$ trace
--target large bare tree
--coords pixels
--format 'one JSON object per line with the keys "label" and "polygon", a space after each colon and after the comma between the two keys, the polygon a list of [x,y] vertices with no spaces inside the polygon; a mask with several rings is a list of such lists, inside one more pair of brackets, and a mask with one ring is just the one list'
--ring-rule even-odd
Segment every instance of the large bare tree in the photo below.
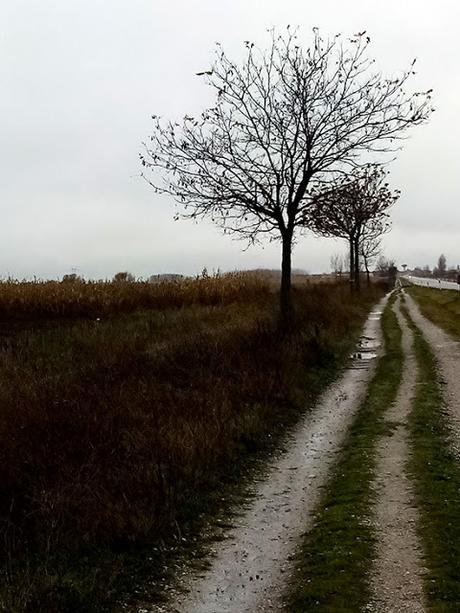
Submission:
{"label": "large bare tree", "polygon": [[355,172],[354,179],[347,176],[340,177],[330,187],[322,188],[311,196],[312,205],[305,214],[305,226],[311,229],[318,234],[327,237],[343,238],[348,241],[350,262],[350,281],[354,282],[354,287],[359,290],[360,284],[360,257],[363,245],[367,241],[374,241],[389,228],[389,209],[400,196],[399,190],[391,191],[386,181],[387,173],[379,165],[370,164]]}
{"label": "large bare tree", "polygon": [[430,91],[407,94],[406,87],[414,71],[414,63],[398,75],[386,78],[374,68],[374,60],[368,56],[369,39],[363,31],[349,40],[338,36],[325,40],[315,28],[310,46],[302,48],[297,33],[289,29],[282,37],[272,30],[269,47],[263,51],[247,41],[243,62],[232,61],[218,45],[213,66],[199,74],[215,92],[215,104],[197,117],[187,116],[179,123],[153,116],[154,127],[141,155],[145,177],[158,193],[171,194],[181,206],[177,215],[186,218],[209,217],[227,231],[254,243],[266,234],[282,242],[281,310],[286,316],[290,309],[291,256],[297,228],[304,218],[304,212],[310,206],[309,191],[316,179],[324,184],[331,172],[345,172],[360,165],[364,153],[395,151],[411,126],[425,122],[431,113]]}

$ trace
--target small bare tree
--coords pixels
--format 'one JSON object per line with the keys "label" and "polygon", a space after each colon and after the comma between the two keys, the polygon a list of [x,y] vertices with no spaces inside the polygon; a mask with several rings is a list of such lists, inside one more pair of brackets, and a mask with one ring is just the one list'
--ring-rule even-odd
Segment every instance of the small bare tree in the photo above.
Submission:
{"label": "small bare tree", "polygon": [[438,259],[437,267],[435,269],[438,276],[442,277],[445,275],[447,267],[447,262],[446,258],[444,254],[441,254]]}
{"label": "small bare tree", "polygon": [[391,223],[386,217],[382,218],[378,216],[376,219],[372,219],[364,225],[361,235],[359,246],[359,251],[363,261],[368,287],[370,284],[370,267],[372,264],[381,253],[382,236],[391,229]]}
{"label": "small bare tree", "polygon": [[352,181],[347,177],[338,180],[336,184],[315,194],[312,199],[313,205],[307,214],[305,222],[306,226],[323,236],[341,238],[347,240],[349,246],[350,270],[350,282],[354,283],[354,287],[359,290],[360,284],[360,256],[362,252],[363,242],[369,250],[372,242],[389,227],[388,212],[390,208],[399,197],[400,191],[390,191],[385,180],[387,173],[376,164],[366,166],[360,170]]}
{"label": "small bare tree", "polygon": [[425,276],[433,276],[433,273],[430,268],[429,265],[424,265],[422,269],[424,277]]}
{"label": "small bare tree", "polygon": [[326,41],[315,28],[311,46],[305,49],[299,45],[297,33],[289,29],[283,37],[271,31],[271,41],[266,51],[260,50],[247,40],[245,60],[239,64],[230,60],[219,45],[212,68],[199,73],[216,94],[215,104],[196,118],[186,115],[180,124],[153,116],[154,128],[141,156],[141,161],[148,173],[143,175],[157,192],[172,195],[182,206],[177,216],[195,219],[206,215],[226,231],[253,242],[266,234],[282,242],[281,309],[285,318],[290,311],[291,256],[297,228],[310,204],[309,191],[316,177],[323,185],[332,171],[343,172],[360,164],[363,152],[393,152],[410,127],[426,122],[431,112],[430,91],[407,94],[405,88],[414,71],[414,63],[398,76],[387,78],[373,68],[373,60],[368,57],[369,38],[362,32],[344,41],[339,35]]}
{"label": "small bare tree", "polygon": [[331,268],[335,275],[341,277],[344,269],[344,259],[342,255],[340,254],[333,254],[330,259]]}
{"label": "small bare tree", "polygon": [[388,278],[392,282],[396,281],[397,267],[394,260],[386,258],[383,254],[378,259],[376,266],[376,271],[379,276]]}
{"label": "small bare tree", "polygon": [[113,281],[119,283],[131,283],[135,282],[135,277],[132,273],[125,271],[120,271],[115,274],[113,278]]}

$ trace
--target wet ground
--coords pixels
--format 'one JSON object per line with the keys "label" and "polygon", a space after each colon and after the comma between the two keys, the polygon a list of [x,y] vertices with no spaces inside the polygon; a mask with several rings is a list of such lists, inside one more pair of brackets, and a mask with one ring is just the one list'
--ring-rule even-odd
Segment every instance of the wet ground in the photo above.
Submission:
{"label": "wet ground", "polygon": [[395,309],[402,332],[402,347],[404,355],[402,380],[395,403],[390,407],[385,416],[385,421],[389,429],[380,439],[377,449],[375,477],[373,487],[376,493],[376,498],[373,511],[375,532],[377,536],[376,547],[376,558],[370,573],[373,597],[366,610],[376,613],[422,613],[426,610],[423,591],[423,575],[424,571],[422,550],[417,531],[419,518],[412,481],[407,471],[407,464],[411,452],[407,423],[412,407],[417,379],[417,367],[413,346],[413,335],[401,313],[398,299]]}
{"label": "wet ground", "polygon": [[209,570],[199,576],[191,570],[182,578],[180,590],[173,604],[149,610],[189,613],[254,613],[258,611],[283,610],[283,595],[293,569],[293,561],[301,536],[311,524],[314,509],[334,458],[343,441],[352,418],[365,392],[374,369],[375,357],[381,342],[380,319],[384,304],[383,300],[377,309],[371,313],[349,367],[321,398],[317,405],[291,435],[286,444],[286,450],[273,460],[265,480],[261,482],[245,513],[239,517],[216,553]]}

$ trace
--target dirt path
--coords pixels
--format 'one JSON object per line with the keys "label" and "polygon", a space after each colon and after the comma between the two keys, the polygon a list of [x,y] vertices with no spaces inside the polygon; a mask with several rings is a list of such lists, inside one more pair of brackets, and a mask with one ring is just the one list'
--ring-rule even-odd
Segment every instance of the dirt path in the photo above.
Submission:
{"label": "dirt path", "polygon": [[418,328],[422,331],[426,339],[432,347],[440,369],[440,375],[446,385],[446,389],[444,395],[447,405],[453,437],[453,445],[457,454],[460,455],[460,344],[454,340],[445,332],[422,315],[416,302],[406,293],[406,301],[410,314]]}
{"label": "dirt path", "polygon": [[237,520],[234,528],[229,531],[227,539],[221,543],[209,570],[199,578],[192,573],[183,579],[183,588],[189,592],[176,598],[176,603],[155,611],[179,611],[183,613],[240,613],[283,609],[282,595],[292,570],[292,560],[302,533],[308,528],[312,513],[334,457],[344,438],[352,417],[365,391],[374,368],[375,360],[367,359],[381,342],[380,317],[385,303],[385,298],[371,314],[364,327],[362,340],[355,362],[324,394],[315,408],[292,434],[286,444],[287,450],[278,457],[270,468],[267,478],[260,484],[245,513]]}
{"label": "dirt path", "polygon": [[382,437],[377,450],[377,461],[375,486],[378,496],[374,510],[376,531],[378,535],[377,548],[377,555],[371,575],[374,598],[368,610],[380,613],[396,613],[404,611],[412,613],[421,613],[425,612],[422,577],[423,567],[421,550],[416,531],[416,525],[418,517],[412,485],[406,474],[406,466],[409,454],[408,435],[406,423],[414,396],[417,376],[417,368],[412,344],[413,335],[399,311],[399,299],[395,309],[402,332],[402,345],[404,354],[403,379],[395,403],[386,414],[386,421],[389,427],[388,434]]}

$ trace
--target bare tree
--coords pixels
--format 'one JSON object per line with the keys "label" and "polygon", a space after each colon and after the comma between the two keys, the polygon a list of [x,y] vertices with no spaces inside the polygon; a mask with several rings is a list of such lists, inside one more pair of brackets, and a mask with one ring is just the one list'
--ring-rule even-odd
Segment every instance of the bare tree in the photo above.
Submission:
{"label": "bare tree", "polygon": [[331,268],[335,275],[341,277],[344,269],[344,259],[342,255],[340,254],[333,254],[330,259]]}
{"label": "bare tree", "polygon": [[341,36],[325,40],[315,28],[311,45],[304,50],[299,44],[297,32],[288,29],[284,37],[271,30],[271,41],[265,52],[246,40],[246,58],[239,64],[231,60],[218,45],[213,67],[200,73],[216,94],[215,104],[196,118],[186,115],[180,124],[153,116],[154,128],[141,156],[141,162],[149,173],[143,175],[157,192],[172,195],[181,206],[177,216],[192,219],[208,216],[225,230],[253,243],[266,234],[282,242],[281,311],[286,317],[290,311],[291,257],[296,232],[310,203],[309,190],[316,180],[324,184],[331,172],[345,172],[361,163],[363,153],[395,151],[411,126],[426,122],[432,110],[429,91],[407,94],[405,88],[414,72],[414,62],[398,76],[387,78],[373,68],[373,61],[368,55],[369,40],[364,31],[345,41]]}
{"label": "bare tree", "polygon": [[83,277],[74,272],[68,274],[64,274],[62,278],[62,283],[83,283],[84,281]]}
{"label": "bare tree", "polygon": [[347,240],[349,247],[350,269],[350,280],[358,290],[360,286],[360,259],[363,244],[369,243],[367,248],[389,227],[388,212],[390,208],[399,196],[400,192],[396,190],[392,192],[385,181],[387,173],[377,165],[373,164],[365,167],[356,173],[355,178],[351,180],[347,177],[340,180],[334,185],[315,194],[312,199],[313,205],[307,213],[305,223],[317,233],[323,236],[341,238]]}
{"label": "bare tree", "polygon": [[383,255],[381,255],[378,259],[377,263],[376,264],[376,271],[380,274],[384,275],[388,274],[388,271],[392,263],[392,262]]}
{"label": "bare tree", "polygon": [[366,274],[367,284],[369,287],[370,283],[370,266],[372,265],[372,261],[381,254],[381,239],[376,237],[375,239],[366,239],[361,241],[360,247],[360,251],[362,258]]}
{"label": "bare tree", "polygon": [[385,256],[381,255],[378,260],[376,266],[376,270],[379,275],[386,277],[392,281],[396,281],[397,268],[394,260],[386,258]]}
{"label": "bare tree", "polygon": [[444,254],[441,254],[438,259],[438,263],[436,269],[436,274],[442,277],[443,276],[445,275],[447,267],[447,263],[446,258]]}
{"label": "bare tree", "polygon": [[429,265],[424,265],[422,269],[424,275],[427,276],[432,276],[433,274],[433,273],[430,268]]}
{"label": "bare tree", "polygon": [[114,283],[115,282],[122,283],[131,283],[135,282],[135,276],[131,273],[126,271],[122,271],[116,273],[113,278]]}
{"label": "bare tree", "polygon": [[362,231],[359,246],[359,252],[362,257],[367,280],[367,285],[370,286],[370,267],[375,259],[381,254],[381,244],[383,235],[391,229],[391,224],[387,217],[383,217],[377,216],[376,218],[372,219],[365,223]]}

